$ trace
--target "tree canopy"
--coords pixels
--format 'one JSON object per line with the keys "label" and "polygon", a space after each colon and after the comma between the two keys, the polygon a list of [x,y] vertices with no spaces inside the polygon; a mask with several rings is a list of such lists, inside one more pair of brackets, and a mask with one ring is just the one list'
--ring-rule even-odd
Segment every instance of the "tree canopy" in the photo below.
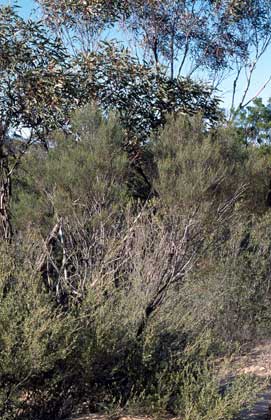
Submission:
{"label": "tree canopy", "polygon": [[105,110],[115,110],[119,113],[123,126],[130,134],[136,136],[141,141],[145,141],[150,135],[152,131],[162,127],[165,123],[168,114],[179,112],[191,114],[201,112],[206,120],[211,124],[215,123],[218,119],[219,114],[218,109],[219,99],[213,95],[211,87],[205,84],[182,78],[171,79],[164,75],[157,75],[153,68],[146,64],[142,64],[135,58],[130,55],[128,50],[106,42],[97,53],[84,54],[78,57],[78,62],[82,71],[82,77],[86,82],[86,88]]}
{"label": "tree canopy", "polygon": [[26,128],[30,130],[34,138],[44,139],[48,131],[64,125],[70,111],[79,105],[78,94],[79,81],[66,50],[62,45],[60,40],[49,35],[42,23],[24,20],[16,14],[15,10],[9,7],[1,7],[0,12],[0,73],[1,77],[0,98],[1,143],[10,135],[10,130],[15,131]]}
{"label": "tree canopy", "polygon": [[[42,22],[26,21],[20,17],[13,8],[2,6],[0,10],[0,76],[1,80],[0,91],[0,197],[1,235],[9,239],[11,233],[9,210],[9,199],[11,188],[11,174],[30,144],[36,141],[46,142],[50,131],[66,125],[70,111],[80,104],[79,96],[80,88],[79,79],[66,51],[60,40],[49,35]],[[23,140],[18,142],[18,138]]]}
{"label": "tree canopy", "polygon": [[155,65],[157,70],[167,69],[172,78],[177,75],[191,75],[200,70],[204,69],[215,75],[240,65],[244,66],[251,62],[257,55],[261,54],[270,43],[270,1],[258,0],[254,1],[226,0],[191,0],[187,1],[179,0],[135,0],[114,1],[90,0],[82,2],[68,0],[37,0],[43,9],[47,21],[60,31],[64,29],[72,29],[76,38],[77,48],[82,48],[86,50],[91,47],[91,42],[87,45],[87,40],[96,34],[102,35],[104,29],[119,23],[119,29],[123,35],[123,39],[128,39],[137,53],[150,63]]}

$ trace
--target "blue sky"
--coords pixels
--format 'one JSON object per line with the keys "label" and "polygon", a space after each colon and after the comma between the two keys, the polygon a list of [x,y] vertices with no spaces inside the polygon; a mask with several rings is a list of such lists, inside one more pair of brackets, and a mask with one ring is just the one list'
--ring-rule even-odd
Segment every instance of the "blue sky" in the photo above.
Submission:
{"label": "blue sky", "polygon": [[[257,70],[255,71],[253,79],[249,93],[250,96],[254,96],[259,90],[263,84],[269,77],[271,74],[271,47],[266,53],[258,65]],[[30,17],[31,11],[34,17],[33,11],[37,6],[33,0],[0,0],[0,4],[17,4],[21,9],[21,15],[25,17]],[[232,87],[233,77],[230,77],[228,80],[224,81],[221,87],[221,92],[219,92],[219,96],[221,96],[224,102],[226,108],[228,108],[230,104],[231,98]],[[271,82],[266,88],[260,95],[266,101],[271,95]],[[238,92],[238,98],[242,95],[245,83],[245,79],[243,76],[243,79],[239,85]]]}
{"label": "blue sky", "polygon": [[17,0],[19,1],[11,0],[0,0],[0,5],[7,4],[13,5],[16,4],[21,7],[21,15],[24,17],[29,17],[31,13],[37,6],[34,1],[30,0]]}

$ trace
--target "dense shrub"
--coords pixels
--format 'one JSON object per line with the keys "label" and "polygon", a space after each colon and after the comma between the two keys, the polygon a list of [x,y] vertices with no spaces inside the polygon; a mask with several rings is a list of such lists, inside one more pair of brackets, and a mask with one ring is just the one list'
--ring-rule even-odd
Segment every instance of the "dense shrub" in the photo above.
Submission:
{"label": "dense shrub", "polygon": [[114,116],[102,116],[92,105],[75,114],[71,133],[65,135],[56,133],[47,152],[38,146],[25,156],[14,186],[13,219],[16,229],[13,244],[4,246],[0,255],[0,408],[2,418],[37,419],[62,418],[83,407],[87,410],[140,412],[178,415],[185,420],[232,419],[244,403],[254,398],[257,387],[250,379],[240,378],[221,393],[219,370],[213,359],[231,352],[239,346],[270,335],[269,293],[270,261],[269,211],[265,204],[267,190],[268,156],[241,144],[232,128],[208,129],[202,122],[201,117],[170,116],[167,127],[145,145],[141,155],[150,157],[150,164],[146,172],[155,192],[146,200],[139,199],[131,187],[134,167],[123,150],[124,135]]}
{"label": "dense shrub", "polygon": [[[153,319],[152,325],[139,340],[136,334],[137,326],[144,308],[143,292],[139,297],[134,288],[126,293],[121,289],[113,291],[110,297],[105,296],[105,290],[89,291],[83,305],[67,313],[62,311],[45,291],[40,280],[21,268],[17,270],[13,256],[5,252],[1,257],[1,304],[0,333],[1,353],[0,400],[1,418],[5,419],[56,419],[65,418],[70,412],[83,405],[90,410],[121,410],[165,413],[170,412],[190,418],[211,419],[215,411],[219,418],[231,418],[230,414],[237,412],[244,402],[253,398],[257,388],[252,383],[245,381],[238,382],[222,396],[216,370],[207,356],[208,342],[189,348],[188,339],[181,330],[171,327],[171,332],[165,326],[161,330],[161,319]],[[171,313],[171,320],[174,321],[176,314]]]}
{"label": "dense shrub", "polygon": [[75,356],[75,349],[78,344],[76,331],[78,327],[76,321],[68,314],[63,314],[49,295],[46,293],[39,277],[32,272],[16,262],[16,253],[5,251],[2,246],[0,261],[1,272],[0,285],[0,364],[1,368],[0,381],[0,406],[1,418],[18,418],[18,413],[30,412],[33,417],[47,413],[57,413],[60,395],[59,397],[58,392],[65,398],[65,383],[70,383],[73,376],[73,367],[70,363],[71,358]]}
{"label": "dense shrub", "polygon": [[115,218],[127,201],[127,159],[122,149],[123,133],[115,117],[111,116],[105,121],[99,111],[91,105],[82,111],[75,114],[74,121],[73,134],[67,135],[56,133],[54,139],[49,141],[51,146],[48,152],[41,146],[34,149],[27,155],[22,165],[14,187],[13,218],[16,228],[22,231],[28,226],[47,232],[57,216],[79,218],[87,226],[93,224],[101,219]]}

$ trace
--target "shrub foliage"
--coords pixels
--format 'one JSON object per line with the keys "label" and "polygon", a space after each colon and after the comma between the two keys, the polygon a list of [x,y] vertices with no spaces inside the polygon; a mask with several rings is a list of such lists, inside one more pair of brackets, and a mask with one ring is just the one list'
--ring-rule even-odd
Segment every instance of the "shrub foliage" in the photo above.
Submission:
{"label": "shrub foliage", "polygon": [[133,164],[122,149],[125,136],[114,115],[105,117],[92,105],[75,113],[70,134],[55,133],[48,153],[40,144],[26,154],[16,175],[12,209],[15,238],[12,244],[2,243],[0,262],[0,410],[2,419],[61,419],[81,410],[141,412],[145,413],[174,414],[185,420],[232,419],[242,406],[255,397],[258,385],[249,378],[239,378],[222,392],[215,357],[232,353],[239,346],[270,335],[270,258],[269,212],[266,206],[267,185],[259,183],[268,176],[267,158],[260,150],[243,146],[233,128],[208,129],[200,117],[170,117],[165,128],[154,135],[142,149],[143,156],[152,156],[146,172],[155,192],[148,200],[138,199],[131,185],[141,182],[135,177]]}

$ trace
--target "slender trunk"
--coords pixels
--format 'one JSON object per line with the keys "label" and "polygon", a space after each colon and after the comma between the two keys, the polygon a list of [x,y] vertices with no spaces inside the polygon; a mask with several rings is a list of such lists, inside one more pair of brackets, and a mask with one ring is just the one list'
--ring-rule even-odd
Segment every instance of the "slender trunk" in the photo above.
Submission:
{"label": "slender trunk", "polygon": [[11,187],[11,181],[6,160],[2,158],[0,162],[0,239],[4,239],[10,241],[12,237],[12,231],[11,218],[10,209]]}
{"label": "slender trunk", "polygon": [[174,55],[175,51],[174,53],[174,45],[175,35],[174,31],[172,31],[171,38],[171,61],[170,65],[171,65],[170,77],[173,82],[174,76],[174,57],[175,59]]}
{"label": "slender trunk", "polygon": [[158,44],[157,40],[155,40],[154,45],[153,52],[155,61],[156,73],[158,75],[160,71],[159,64],[158,48]]}
{"label": "slender trunk", "polygon": [[10,241],[12,237],[12,230],[10,209],[11,189],[11,179],[8,162],[8,157],[5,153],[4,148],[4,142],[5,136],[4,129],[0,123],[0,240],[2,239],[8,241]]}

